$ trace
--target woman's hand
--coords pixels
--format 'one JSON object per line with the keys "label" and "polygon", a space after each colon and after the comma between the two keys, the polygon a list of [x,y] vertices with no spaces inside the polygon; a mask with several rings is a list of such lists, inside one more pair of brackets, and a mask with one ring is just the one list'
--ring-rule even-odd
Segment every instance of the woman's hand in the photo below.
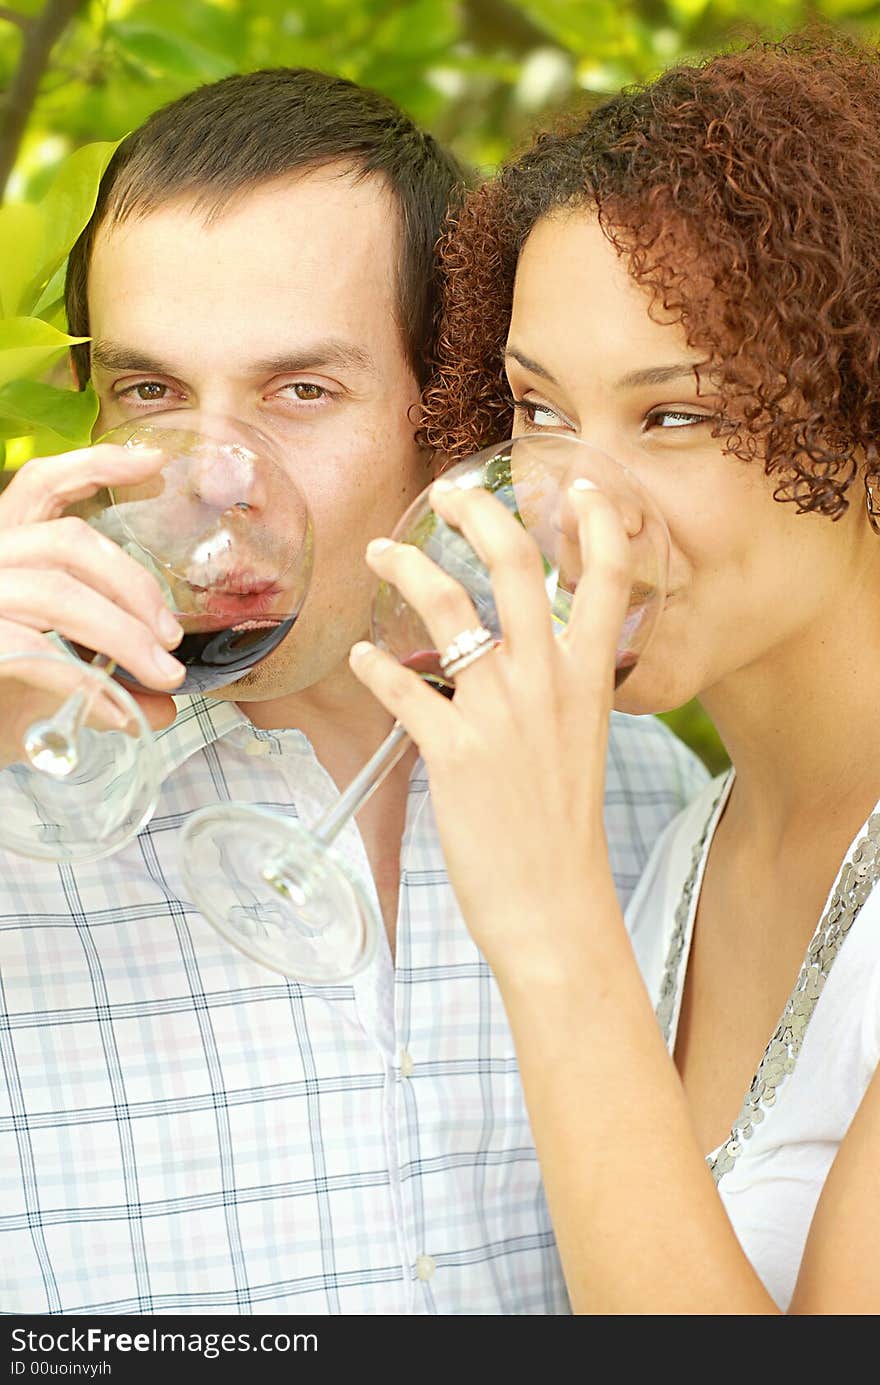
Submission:
{"label": "woman's hand", "polygon": [[[104,444],[49,458],[29,460],[0,495],[0,728],[18,726],[36,687],[52,687],[59,692],[58,672],[34,662],[23,682],[3,663],[2,655],[58,652],[44,632],[54,631],[75,643],[110,657],[156,690],[171,690],[181,682],[183,667],[167,652],[179,642],[181,629],[164,603],[157,580],[117,545],[64,510],[109,485],[145,480],[162,463],[161,451]],[[153,728],[169,725],[176,712],[171,696],[161,691],[157,695],[133,694]]]}
{"label": "woman's hand", "polygon": [[[352,670],[409,732],[418,745],[429,772],[434,807],[452,883],[472,933],[496,972],[509,965],[564,963],[567,928],[577,931],[595,887],[607,888],[610,876],[603,826],[604,775],[609,720],[613,699],[616,644],[628,605],[632,578],[629,542],[614,506],[595,489],[576,485],[570,493],[585,566],[565,632],[556,637],[552,627],[541,557],[536,544],[499,502],[482,489],[463,490],[442,481],[434,485],[431,504],[448,523],[461,530],[490,570],[504,641],[456,676],[454,700],[444,699],[413,672],[371,644],[355,645],[351,655]],[[438,650],[480,622],[466,592],[415,547],[378,539],[368,548],[367,561],[378,577],[394,585],[422,618]]]}

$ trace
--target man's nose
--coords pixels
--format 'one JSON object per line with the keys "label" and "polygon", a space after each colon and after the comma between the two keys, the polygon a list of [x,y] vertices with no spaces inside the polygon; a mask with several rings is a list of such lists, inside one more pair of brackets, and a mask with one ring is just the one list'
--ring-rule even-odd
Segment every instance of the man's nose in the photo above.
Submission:
{"label": "man's nose", "polygon": [[261,478],[258,456],[233,443],[225,443],[219,441],[207,443],[198,449],[188,476],[190,496],[205,505],[222,513],[234,509],[245,511],[262,509],[265,503],[264,484]]}

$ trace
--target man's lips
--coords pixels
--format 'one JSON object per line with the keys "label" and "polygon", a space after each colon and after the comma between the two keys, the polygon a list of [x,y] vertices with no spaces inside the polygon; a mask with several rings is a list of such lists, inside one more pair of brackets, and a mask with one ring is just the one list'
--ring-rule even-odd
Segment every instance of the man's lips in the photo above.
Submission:
{"label": "man's lips", "polygon": [[210,615],[228,617],[232,620],[244,619],[263,614],[278,607],[283,590],[275,581],[253,578],[225,578],[223,583],[206,588],[192,587],[201,599],[199,603],[201,612]]}

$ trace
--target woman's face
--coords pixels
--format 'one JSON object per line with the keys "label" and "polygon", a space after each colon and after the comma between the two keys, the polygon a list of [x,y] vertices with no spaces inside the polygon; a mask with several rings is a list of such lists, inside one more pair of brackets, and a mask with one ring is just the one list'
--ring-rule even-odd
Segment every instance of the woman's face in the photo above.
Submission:
{"label": "woman's face", "polygon": [[865,519],[860,481],[852,492],[848,515],[836,523],[815,514],[802,515],[772,499],[773,483],[759,462],[749,464],[723,452],[721,439],[711,437],[718,404],[705,380],[700,388],[694,370],[701,356],[688,347],[681,326],[651,320],[646,293],[634,283],[593,215],[580,210],[542,218],[527,238],[518,264],[506,362],[518,433],[544,429],[574,433],[629,468],[654,498],[667,523],[671,541],[667,602],[648,651],[618,694],[617,706],[629,712],[664,711],[738,680],[744,694],[768,697],[816,660],[857,592],[868,580],[880,592],[880,542]]}

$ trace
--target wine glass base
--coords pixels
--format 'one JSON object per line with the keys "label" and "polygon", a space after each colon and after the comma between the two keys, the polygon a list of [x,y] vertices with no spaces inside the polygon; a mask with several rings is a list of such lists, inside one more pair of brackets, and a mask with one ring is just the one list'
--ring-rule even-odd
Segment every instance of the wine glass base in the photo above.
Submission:
{"label": "wine glass base", "polygon": [[302,824],[266,810],[229,802],[197,811],[187,822],[181,844],[183,878],[192,900],[221,936],[253,960],[293,980],[312,985],[346,983],[368,966],[374,955],[379,931],[374,907],[354,873]]}
{"label": "wine glass base", "polygon": [[[60,863],[88,863],[110,856],[134,837],[153,815],[159,792],[159,779],[152,734],[140,709],[128,693],[101,670],[64,654],[39,652],[0,656],[0,839],[0,845],[21,856]],[[63,718],[63,707],[82,697],[82,716],[78,722]]]}

